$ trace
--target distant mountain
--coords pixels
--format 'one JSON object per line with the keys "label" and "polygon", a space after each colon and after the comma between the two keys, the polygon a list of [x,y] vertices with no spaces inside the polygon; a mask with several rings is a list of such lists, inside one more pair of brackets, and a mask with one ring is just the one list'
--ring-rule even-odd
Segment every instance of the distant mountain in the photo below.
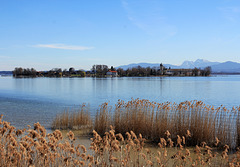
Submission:
{"label": "distant mountain", "polygon": [[[219,62],[211,62],[207,60],[202,59],[198,59],[194,62],[195,61],[185,61],[179,66],[174,65],[170,64],[162,64],[166,67],[169,68],[169,67],[174,69],[175,68],[182,68],[186,69],[190,68],[191,69],[196,67],[199,68],[205,68],[205,67],[219,64]],[[129,68],[131,68],[139,66],[146,68],[147,67],[159,67],[160,65],[160,63],[132,63],[134,64],[124,65],[117,67],[118,68],[123,68],[125,70]]]}
{"label": "distant mountain", "polygon": [[12,71],[0,71],[0,75],[12,75]]}
{"label": "distant mountain", "polygon": [[[154,68],[152,67],[160,68],[160,63],[134,63],[132,64],[124,65],[116,67],[118,69],[119,68],[123,68],[121,69],[127,70],[129,68],[133,68],[139,66],[146,68],[147,67]],[[162,64],[166,67],[176,68],[179,67],[174,65],[168,64]]]}
{"label": "distant mountain", "polygon": [[218,73],[240,73],[240,63],[233,62],[231,61],[227,61],[227,62],[216,64],[218,65],[212,65],[211,67],[213,72]]}
{"label": "distant mountain", "polygon": [[[187,69],[188,68],[192,69],[196,67],[196,68],[200,68],[202,69],[208,66],[211,66],[212,70],[212,72],[217,73],[240,73],[240,63],[229,61],[223,63],[217,62],[211,62],[207,60],[202,59],[198,59],[195,61],[185,61],[179,66],[168,64],[163,64],[164,66],[168,68],[171,67],[172,69],[181,68]],[[146,67],[144,68],[149,67],[153,68],[154,67],[159,68],[160,64],[161,63],[134,63],[132,64],[124,65],[116,67],[117,68],[122,68],[125,70],[127,70],[129,68],[138,67],[136,66]]]}
{"label": "distant mountain", "polygon": [[208,66],[211,66],[216,65],[221,63],[217,62],[211,62],[207,60],[202,59],[198,59],[194,62],[195,61],[185,61],[177,68],[196,68],[194,67],[199,68],[204,68]]}

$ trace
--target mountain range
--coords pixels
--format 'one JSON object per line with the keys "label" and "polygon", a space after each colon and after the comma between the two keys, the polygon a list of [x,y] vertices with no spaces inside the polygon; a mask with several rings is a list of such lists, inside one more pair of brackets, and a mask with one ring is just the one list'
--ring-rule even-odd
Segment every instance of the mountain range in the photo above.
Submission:
{"label": "mountain range", "polygon": [[[209,66],[212,68],[212,72],[215,73],[240,73],[240,63],[229,61],[221,63],[219,62],[211,62],[207,60],[202,59],[198,59],[195,61],[184,61],[180,66],[168,64],[163,64],[164,66],[168,68],[169,67],[174,69],[181,68],[186,69],[190,68],[191,69],[197,67],[195,68],[200,68],[202,69],[208,66]],[[125,70],[129,68],[138,67],[136,66],[146,67],[144,68],[149,67],[153,68],[154,67],[159,68],[160,63],[132,63],[134,64],[122,65],[115,68],[122,68]]]}
{"label": "mountain range", "polygon": [[12,71],[0,71],[0,75],[12,75]]}
{"label": "mountain range", "polygon": [[[179,69],[184,68],[182,69],[187,69],[200,68],[202,69],[208,66],[209,66],[212,68],[212,72],[215,73],[240,73],[240,63],[230,61],[222,62],[224,63],[216,62],[211,62],[207,60],[202,59],[198,59],[195,61],[184,61],[181,65],[163,64],[166,68]],[[160,68],[160,63],[132,63],[134,64],[123,65],[116,67],[116,69],[121,68],[122,68],[125,70],[127,70],[129,68],[131,68],[139,66],[146,68],[147,67],[156,68]],[[12,73],[12,71],[0,71],[0,75],[11,75]]]}

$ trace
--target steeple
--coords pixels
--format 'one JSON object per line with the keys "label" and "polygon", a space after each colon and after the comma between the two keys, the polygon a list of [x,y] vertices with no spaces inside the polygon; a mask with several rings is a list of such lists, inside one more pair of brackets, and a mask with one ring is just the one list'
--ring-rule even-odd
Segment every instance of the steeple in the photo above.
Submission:
{"label": "steeple", "polygon": [[160,65],[160,75],[163,75],[164,69],[164,67],[162,63]]}

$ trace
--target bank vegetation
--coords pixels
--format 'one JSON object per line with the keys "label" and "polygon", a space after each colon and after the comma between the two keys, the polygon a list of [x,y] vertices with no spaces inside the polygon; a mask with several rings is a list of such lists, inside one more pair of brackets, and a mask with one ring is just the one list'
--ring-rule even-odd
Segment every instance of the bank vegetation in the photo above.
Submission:
{"label": "bank vegetation", "polygon": [[159,67],[144,67],[138,66],[126,69],[118,68],[117,69],[112,66],[110,68],[106,65],[93,65],[91,70],[87,71],[80,69],[81,70],[76,70],[72,67],[67,70],[67,69],[62,70],[61,68],[54,68],[48,71],[38,71],[33,68],[27,68],[17,67],[12,71],[13,77],[19,78],[30,77],[84,77],[140,77],[161,76],[209,76],[211,73],[211,67],[207,67],[203,69],[198,68],[190,69],[175,69],[167,68],[160,64]]}
{"label": "bank vegetation", "polygon": [[[109,126],[109,131],[105,131],[104,135],[99,135],[94,129],[90,147],[91,148],[87,148],[83,145],[76,143],[76,139],[74,133],[70,130],[65,138],[58,129],[51,133],[47,134],[45,128],[38,123],[34,124],[33,129],[29,125],[27,129],[17,129],[8,122],[2,120],[2,116],[0,116],[0,166],[4,167],[13,166],[17,166],[21,167],[26,166],[32,167],[51,166],[83,166],[107,167],[114,166],[118,167],[145,166],[151,167],[154,166],[220,166],[218,167],[228,166],[232,167],[240,165],[240,150],[237,148],[235,152],[230,152],[229,145],[224,145],[220,150],[216,150],[205,142],[202,142],[191,149],[187,147],[188,143],[194,135],[187,131],[182,135],[177,135],[176,139],[170,131],[164,131],[164,136],[160,138],[156,152],[151,151],[150,149],[145,147],[145,139],[142,134],[137,134],[132,131],[127,132],[123,134],[117,133],[113,126]],[[214,142],[215,148],[221,143],[217,137]]]}
{"label": "bank vegetation", "polygon": [[167,102],[163,103],[151,102],[148,100],[134,99],[126,102],[119,100],[115,107],[109,106],[107,102],[102,104],[94,117],[90,117],[89,112],[86,112],[86,109],[81,109],[79,115],[84,115],[84,120],[81,124],[81,118],[79,121],[75,121],[77,117],[77,113],[74,112],[70,114],[70,112],[57,116],[53,123],[52,127],[62,129],[71,129],[73,122],[78,122],[79,125],[86,125],[86,121],[88,123],[88,127],[92,126],[95,131],[102,136],[109,130],[110,125],[114,126],[116,133],[126,134],[126,132],[133,131],[137,134],[141,133],[144,138],[153,143],[159,143],[160,138],[164,137],[166,131],[170,131],[172,135],[172,138],[176,139],[178,135],[183,136],[188,131],[192,134],[191,139],[188,140],[188,146],[194,146],[199,144],[203,141],[209,145],[213,145],[216,137],[221,141],[220,143],[222,146],[226,144],[233,148],[240,146],[240,109],[239,107],[229,110],[222,106],[216,108],[212,106],[207,105],[200,101],[188,101],[180,103],[173,103]]}

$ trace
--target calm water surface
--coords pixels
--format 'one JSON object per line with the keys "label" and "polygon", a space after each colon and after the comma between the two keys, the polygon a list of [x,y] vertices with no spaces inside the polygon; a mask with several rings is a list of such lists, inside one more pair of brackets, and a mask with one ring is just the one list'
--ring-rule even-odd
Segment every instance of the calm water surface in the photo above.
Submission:
{"label": "calm water surface", "polygon": [[68,109],[77,108],[80,104],[85,103],[90,104],[91,114],[94,115],[101,104],[108,101],[113,106],[119,99],[127,101],[132,98],[149,99],[150,101],[163,102],[169,101],[172,102],[180,102],[188,100],[200,100],[209,105],[220,106],[221,104],[229,108],[240,105],[240,75],[231,75],[219,76],[205,77],[154,77],[142,78],[138,77],[130,78],[33,78],[17,79],[10,77],[0,77],[0,113],[4,114],[4,120],[10,121],[15,127],[22,128],[29,124],[32,125],[36,122],[43,124],[46,128],[50,128],[51,121],[56,114]]}

